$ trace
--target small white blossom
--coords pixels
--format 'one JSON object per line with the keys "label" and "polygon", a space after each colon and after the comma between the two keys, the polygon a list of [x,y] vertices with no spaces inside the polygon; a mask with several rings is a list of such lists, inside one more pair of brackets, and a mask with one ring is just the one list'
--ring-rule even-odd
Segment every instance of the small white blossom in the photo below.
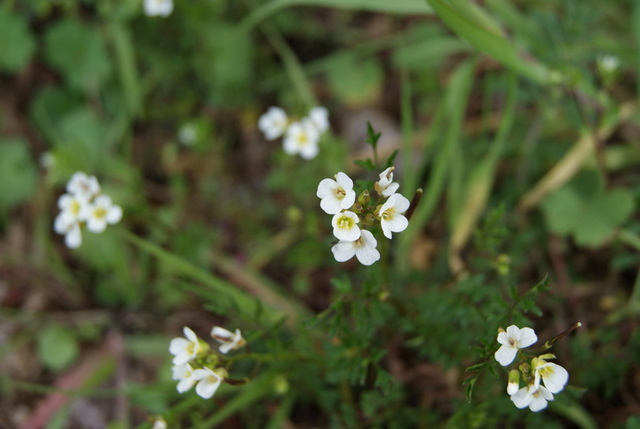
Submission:
{"label": "small white blossom", "polygon": [[320,206],[327,214],[334,214],[338,213],[342,210],[350,208],[354,203],[357,195],[353,189],[353,181],[344,173],[340,172],[335,175],[335,180],[331,179],[323,179],[319,184],[317,190],[317,196],[321,199]]}
{"label": "small white blossom", "polygon": [[177,390],[179,393],[183,393],[189,390],[198,380],[194,376],[194,370],[189,363],[184,363],[182,364],[173,366],[172,371],[172,376],[173,380],[178,380]]}
{"label": "small white blossom", "polygon": [[541,410],[547,407],[548,401],[552,401],[554,398],[553,394],[547,389],[544,386],[532,384],[520,389],[514,394],[511,397],[512,402],[513,401],[517,408],[521,409],[529,407],[531,411],[536,412]]}
{"label": "small white blossom", "polygon": [[360,237],[361,231],[357,224],[359,219],[356,213],[349,211],[343,211],[342,213],[338,213],[333,216],[332,220],[333,232],[336,238],[343,241],[355,241]]}
{"label": "small white blossom", "polygon": [[288,125],[288,118],[284,110],[279,107],[270,107],[267,112],[260,116],[258,123],[258,128],[264,133],[266,140],[273,140],[284,135]]}
{"label": "small white blossom", "polygon": [[173,0],[144,0],[144,8],[146,16],[160,16],[165,17],[171,14],[173,10]]}
{"label": "small white blossom", "polygon": [[165,420],[161,417],[157,417],[154,421],[152,428],[153,429],[167,429],[167,424]]}
{"label": "small white blossom", "polygon": [[240,330],[236,329],[235,334],[223,328],[217,326],[212,328],[211,335],[212,338],[221,343],[219,347],[219,351],[224,354],[228,353],[231,350],[235,350],[246,345],[246,342],[242,336]]}
{"label": "small white blossom", "polygon": [[520,329],[514,325],[510,325],[506,331],[500,331],[496,340],[502,345],[495,353],[495,359],[503,366],[507,366],[514,360],[519,349],[529,347],[537,341],[537,337],[533,329],[527,327]]}
{"label": "small white blossom", "polygon": [[395,193],[399,189],[399,184],[393,181],[393,173],[394,167],[389,167],[379,175],[380,180],[375,183],[374,187],[376,191],[381,195],[385,197],[389,197]]}
{"label": "small white blossom", "polygon": [[89,200],[82,194],[62,194],[58,200],[58,206],[63,214],[68,217],[70,221],[78,222],[85,220],[86,210],[89,205]]}
{"label": "small white blossom", "polygon": [[548,362],[539,357],[532,360],[532,365],[535,375],[540,377],[545,387],[552,393],[556,394],[563,390],[568,381],[569,375],[567,370],[561,366],[554,363]]}
{"label": "small white blossom", "polygon": [[312,159],[317,155],[318,151],[319,132],[309,119],[303,119],[302,121],[291,124],[287,130],[283,143],[284,151],[291,155],[298,154],[305,159]]}
{"label": "small white blossom", "polygon": [[319,133],[323,133],[329,129],[328,110],[323,107],[314,107],[309,113],[309,118],[313,125],[315,126]]}
{"label": "small white blossom", "polygon": [[75,249],[79,247],[82,243],[81,231],[79,222],[66,212],[61,212],[56,218],[54,222],[54,229],[56,233],[65,235],[65,243],[67,247]]}
{"label": "small white blossom", "polygon": [[360,263],[369,266],[380,259],[380,254],[376,248],[377,242],[372,233],[367,230],[361,230],[361,235],[356,241],[341,241],[332,247],[332,251],[337,262],[344,262],[350,259],[355,255]]}
{"label": "small white blossom", "polygon": [[198,382],[196,386],[196,393],[204,399],[210,399],[215,393],[226,376],[226,370],[219,368],[214,371],[208,368],[203,368],[194,370],[194,376]]}
{"label": "small white blossom", "polygon": [[87,227],[90,231],[98,233],[103,232],[108,224],[114,224],[120,221],[122,217],[122,209],[118,206],[113,204],[111,198],[106,195],[97,196],[91,205],[87,205],[85,218],[87,223]]}
{"label": "small white blossom", "polygon": [[603,55],[598,58],[598,62],[602,70],[609,73],[615,72],[618,68],[620,64],[618,57],[611,55]]}
{"label": "small white blossom", "polygon": [[193,146],[196,142],[198,138],[198,130],[197,126],[193,123],[184,123],[179,129],[177,137],[180,143],[185,146]]}
{"label": "small white blossom", "polygon": [[400,232],[406,229],[408,225],[408,219],[402,214],[410,208],[410,201],[400,194],[392,194],[389,198],[382,206],[379,212],[381,227],[385,236],[390,239],[392,238],[392,232]]}
{"label": "small white blossom", "polygon": [[100,186],[96,176],[89,176],[82,172],[75,172],[72,176],[68,183],[66,188],[69,193],[85,200],[89,200],[95,196],[100,192]]}
{"label": "small white blossom", "polygon": [[184,327],[183,331],[185,338],[175,338],[171,340],[169,349],[170,353],[174,355],[173,361],[174,365],[180,365],[188,362],[192,360],[204,349],[195,333],[189,327]]}

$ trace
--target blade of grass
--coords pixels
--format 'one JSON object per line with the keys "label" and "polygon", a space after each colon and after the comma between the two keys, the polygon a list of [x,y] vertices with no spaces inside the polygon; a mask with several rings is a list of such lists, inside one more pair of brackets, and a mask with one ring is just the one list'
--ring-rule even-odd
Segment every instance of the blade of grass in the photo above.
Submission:
{"label": "blade of grass", "polygon": [[517,101],[517,79],[511,72],[507,78],[507,85],[506,104],[496,136],[485,158],[477,165],[469,176],[463,201],[453,223],[449,249],[449,262],[452,272],[457,273],[461,272],[464,268],[460,255],[461,251],[468,241],[486,204],[495,179],[497,165],[507,140],[507,136],[513,126]]}
{"label": "blade of grass", "polygon": [[[583,134],[573,145],[565,155],[551,168],[549,172],[542,177],[535,186],[522,197],[519,202],[517,208],[519,212],[524,213],[539,205],[546,196],[570,180],[590,158],[594,154],[595,146],[595,137],[589,134]],[[622,105],[618,111],[614,112],[603,119],[603,122],[597,130],[597,140],[601,141],[605,141],[619,124],[629,118],[636,110],[636,105],[632,101]]]}
{"label": "blade of grass", "polygon": [[287,316],[287,325],[291,328],[295,327],[300,315],[295,307],[284,298],[277,295],[259,282],[252,283],[255,298],[241,290],[236,286],[217,276],[180,258],[152,243],[132,234],[125,230],[121,230],[122,235],[133,244],[153,255],[161,261],[191,279],[201,283],[211,289],[214,296],[218,293],[235,301],[240,311],[246,316],[255,315],[256,299],[260,299],[266,305],[260,315],[265,318],[264,322],[273,323],[283,316]]}
{"label": "blade of grass", "polygon": [[477,49],[519,74],[539,84],[547,84],[553,79],[559,79],[547,67],[534,59],[529,57],[525,60],[519,53],[516,47],[503,36],[495,30],[496,24],[487,24],[488,14],[479,11],[479,7],[466,0],[427,0],[438,16],[457,34]]}
{"label": "blade of grass", "polygon": [[252,381],[239,393],[235,397],[229,401],[218,411],[209,418],[204,420],[201,424],[197,425],[194,429],[206,429],[211,428],[220,423],[232,415],[244,409],[249,407],[256,401],[264,397],[273,393],[273,375],[265,375]]}
{"label": "blade of grass", "polygon": [[431,172],[421,201],[412,217],[406,233],[400,235],[399,255],[403,255],[397,259],[400,269],[406,269],[407,265],[409,248],[413,237],[428,221],[441,197],[447,177],[451,172],[452,165],[450,163],[451,155],[458,142],[475,70],[475,60],[466,60],[458,66],[453,73],[447,86],[448,90],[443,103],[437,114],[448,119],[446,136],[442,143],[436,150]]}
{"label": "blade of grass", "polygon": [[306,6],[327,7],[343,9],[365,10],[375,12],[382,12],[404,14],[429,14],[433,12],[423,0],[396,0],[392,1],[386,0],[273,0],[257,8],[250,13],[240,25],[241,31],[248,31],[269,16],[283,9],[295,6]]}
{"label": "blade of grass", "polygon": [[141,92],[136,67],[134,47],[129,32],[120,22],[112,21],[107,26],[109,32],[112,38],[113,46],[118,64],[118,72],[122,87],[122,91],[130,116],[135,116],[141,106]]}

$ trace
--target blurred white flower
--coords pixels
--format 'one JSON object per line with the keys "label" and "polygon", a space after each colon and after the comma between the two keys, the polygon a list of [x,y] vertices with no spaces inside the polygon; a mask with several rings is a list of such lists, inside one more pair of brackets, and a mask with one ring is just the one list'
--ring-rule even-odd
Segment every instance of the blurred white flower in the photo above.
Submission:
{"label": "blurred white flower", "polygon": [[68,217],[69,221],[78,222],[84,220],[86,215],[86,211],[89,205],[89,200],[82,194],[62,194],[58,200],[58,206],[61,211],[61,213]]}
{"label": "blurred white flower", "polygon": [[56,233],[65,235],[65,243],[67,247],[75,249],[79,247],[82,243],[81,231],[79,222],[66,212],[61,212],[56,218],[54,222],[54,230]]}
{"label": "blurred white flower", "polygon": [[617,56],[611,55],[603,55],[598,58],[598,64],[603,71],[607,73],[611,73],[617,71],[618,67],[619,69],[620,62]]}
{"label": "blurred white flower", "polygon": [[536,412],[541,410],[547,407],[548,401],[552,401],[554,398],[553,394],[543,386],[534,384],[532,384],[518,390],[515,394],[511,395],[511,400],[513,401],[517,408],[521,409],[529,407],[531,411]]}
{"label": "blurred white flower", "polygon": [[329,129],[328,110],[323,107],[316,107],[311,109],[308,117],[313,125],[315,126],[319,133],[323,133]]}
{"label": "blurred white flower", "polygon": [[194,370],[189,363],[184,363],[182,364],[173,366],[172,371],[172,376],[173,380],[179,381],[177,386],[177,390],[179,393],[183,393],[189,390],[197,381],[194,377]]}
{"label": "blurred white flower", "polygon": [[178,135],[178,140],[182,145],[187,146],[191,146],[195,144],[198,138],[198,129],[196,125],[192,123],[185,123],[179,128]]}
{"label": "blurred white flower", "polygon": [[321,199],[320,206],[327,214],[334,214],[338,213],[342,210],[350,208],[354,203],[357,195],[353,189],[353,181],[344,173],[340,172],[335,175],[335,180],[331,179],[323,179],[319,184],[317,190],[317,196]]}
{"label": "blurred white flower", "polygon": [[342,213],[338,213],[333,216],[332,220],[333,232],[336,238],[343,241],[355,241],[360,237],[361,231],[357,224],[359,219],[356,213],[349,211],[343,211]]}
{"label": "blurred white flower", "polygon": [[287,129],[288,123],[288,119],[284,110],[279,107],[272,106],[262,115],[260,117],[258,121],[258,127],[263,133],[267,140],[272,140],[282,136]]}
{"label": "blurred white flower", "polygon": [[389,167],[378,176],[380,180],[375,183],[374,188],[377,193],[385,197],[389,197],[395,193],[399,189],[399,184],[393,181],[393,175],[394,167]]}
{"label": "blurred white flower", "polygon": [[344,262],[350,259],[355,255],[359,262],[368,266],[372,264],[380,259],[380,254],[376,248],[377,242],[372,233],[367,230],[361,230],[361,234],[359,238],[354,241],[341,241],[333,246],[331,249],[337,262]]}
{"label": "blurred white flower", "polygon": [[100,186],[96,176],[89,176],[82,172],[77,172],[73,174],[66,187],[67,191],[71,194],[84,199],[89,200],[95,196],[100,192]]}
{"label": "blurred white flower", "polygon": [[197,336],[190,328],[184,326],[183,331],[185,338],[175,338],[171,340],[169,349],[170,353],[174,355],[173,361],[174,365],[182,365],[196,358],[199,353],[204,350],[204,348]]}
{"label": "blurred white flower", "polygon": [[221,343],[219,347],[219,351],[224,354],[228,353],[231,350],[235,350],[246,345],[246,342],[242,336],[240,330],[236,329],[235,334],[223,328],[216,326],[212,328],[211,335],[212,338]]}
{"label": "blurred white flower", "polygon": [[111,198],[106,195],[100,195],[90,204],[85,209],[86,213],[84,217],[87,223],[87,227],[90,231],[98,233],[103,232],[108,224],[114,224],[120,221],[122,217],[122,209],[118,206],[113,204]]}
{"label": "blurred white flower", "polygon": [[226,370],[219,368],[214,371],[208,368],[203,368],[194,370],[194,378],[199,381],[196,387],[196,393],[204,399],[210,399],[215,393],[226,376]]}
{"label": "blurred white flower", "polygon": [[[552,393],[556,394],[563,390],[568,381],[569,377],[568,371],[561,366],[554,363],[548,362],[541,357],[532,359],[532,366],[535,375],[540,377],[545,387]],[[553,357],[553,355],[547,355]]]}
{"label": "blurred white flower", "polygon": [[319,132],[309,119],[304,119],[299,122],[292,123],[287,130],[283,141],[283,145],[285,152],[291,155],[298,154],[305,159],[312,159],[317,155],[318,151]]}
{"label": "blurred white flower", "polygon": [[146,16],[160,16],[165,17],[171,14],[173,10],[173,0],[144,0],[144,8]]}
{"label": "blurred white flower", "polygon": [[152,429],[167,429],[167,424],[165,420],[161,417],[156,417],[153,424]]}
{"label": "blurred white flower", "polygon": [[408,225],[408,220],[403,214],[410,206],[410,201],[400,194],[392,194],[389,198],[382,206],[379,212],[381,226],[385,236],[390,239],[392,238],[392,232],[400,232],[406,229]]}
{"label": "blurred white flower", "polygon": [[502,345],[495,353],[495,359],[503,366],[509,365],[515,358],[519,349],[529,347],[537,341],[537,337],[533,329],[526,327],[521,329],[513,325],[512,325],[507,328],[506,332],[501,330],[498,335],[497,340]]}

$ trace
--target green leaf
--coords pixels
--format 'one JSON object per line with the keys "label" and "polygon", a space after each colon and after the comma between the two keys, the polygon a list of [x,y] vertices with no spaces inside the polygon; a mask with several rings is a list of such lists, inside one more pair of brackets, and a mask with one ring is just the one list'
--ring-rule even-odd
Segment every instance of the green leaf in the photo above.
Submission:
{"label": "green leaf", "polygon": [[344,103],[353,106],[360,106],[372,102],[380,92],[383,82],[384,74],[380,65],[376,60],[372,59],[358,60],[354,58],[345,56],[335,60],[328,73],[328,82],[331,89],[336,97],[342,99]]}
{"label": "green leaf", "polygon": [[6,7],[1,7],[0,12],[0,69],[12,72],[16,72],[22,69],[28,63],[32,56],[36,46],[33,38],[29,30],[27,21],[23,16],[13,13]]}
{"label": "green leaf", "polygon": [[99,87],[111,74],[111,65],[102,37],[96,28],[88,26],[72,19],[66,19],[50,27],[45,36],[45,57],[49,64],[60,72],[72,88],[83,91]]}
{"label": "green leaf", "polygon": [[471,402],[473,390],[478,378],[478,374],[464,380],[463,385],[466,385],[465,390],[465,396],[468,403],[470,403]]}
{"label": "green leaf", "polygon": [[2,183],[2,192],[0,192],[0,210],[8,209],[21,203],[29,198],[33,193],[35,188],[37,176],[35,167],[30,157],[26,142],[20,139],[0,139],[0,183]]}
{"label": "green leaf", "polygon": [[60,326],[53,325],[45,327],[43,331],[39,333],[37,340],[37,350],[38,356],[43,365],[49,369],[54,371],[58,371],[68,367],[77,358],[79,350],[77,342],[70,330]]}
{"label": "green leaf", "polygon": [[363,10],[375,12],[379,12],[405,14],[429,14],[433,13],[432,11],[424,0],[315,0],[273,0],[254,10],[241,24],[241,28],[246,31],[263,20],[270,15],[278,11],[289,7],[298,6],[308,6],[327,7],[356,10]]}
{"label": "green leaf", "polygon": [[546,66],[530,58],[526,59],[519,54],[517,47],[507,40],[497,24],[492,20],[476,5],[466,0],[428,0],[429,4],[441,19],[456,33],[477,49],[521,75],[538,83],[544,84],[549,82],[551,73]]}
{"label": "green leaf", "polygon": [[558,234],[572,236],[578,245],[593,246],[602,245],[631,214],[634,208],[634,201],[632,192],[623,188],[605,190],[599,175],[595,172],[585,172],[578,175],[569,183],[548,196],[541,206],[550,230]]}

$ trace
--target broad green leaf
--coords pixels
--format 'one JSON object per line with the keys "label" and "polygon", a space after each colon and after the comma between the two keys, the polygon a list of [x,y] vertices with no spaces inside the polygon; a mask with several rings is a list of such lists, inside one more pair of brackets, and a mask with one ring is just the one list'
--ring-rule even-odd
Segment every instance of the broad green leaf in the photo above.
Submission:
{"label": "broad green leaf", "polygon": [[427,0],[434,11],[451,29],[477,49],[516,72],[540,84],[544,84],[549,82],[551,74],[547,67],[533,59],[526,59],[520,55],[518,49],[499,32],[497,32],[494,25],[487,22],[486,14],[479,12],[479,7],[466,0]]}
{"label": "broad green leaf", "polygon": [[379,63],[372,59],[357,61],[352,58],[347,57],[338,59],[330,69],[328,75],[329,86],[336,97],[343,100],[345,104],[353,106],[360,106],[371,102],[380,92],[383,82],[384,75],[381,67]]}
{"label": "broad green leaf", "polygon": [[603,244],[613,233],[632,213],[634,206],[633,196],[631,192],[623,188],[610,190],[605,190],[596,172],[586,172],[579,175],[570,183],[551,194],[544,200],[542,207],[549,229],[555,233],[572,236],[578,245],[597,246]]}
{"label": "broad green leaf", "polygon": [[429,14],[433,13],[430,8],[424,0],[273,0],[256,9],[248,16],[240,27],[244,29],[249,29],[270,15],[280,10],[295,6],[310,6],[357,10],[363,10],[375,12],[379,12],[405,14]]}
{"label": "broad green leaf", "polygon": [[58,371],[68,367],[77,358],[79,351],[77,342],[70,329],[55,325],[51,325],[43,329],[39,334],[37,340],[37,348],[38,356],[43,365],[49,369],[54,371]]}
{"label": "broad green leaf", "polygon": [[2,192],[0,192],[0,210],[8,209],[23,202],[31,196],[35,188],[37,176],[35,167],[28,150],[27,143],[20,139],[0,139],[0,183],[2,183]]}
{"label": "broad green leaf", "polygon": [[1,7],[0,12],[0,70],[5,70],[11,72],[16,72],[22,69],[29,61],[36,47],[32,36],[29,30],[27,21],[23,16],[12,13],[7,7]]}
{"label": "broad green leaf", "polygon": [[72,88],[83,91],[99,87],[109,76],[111,72],[111,62],[109,58],[101,35],[98,31],[98,27],[91,27],[72,19],[65,19],[51,27],[45,35],[45,57],[49,64],[60,72]]}

